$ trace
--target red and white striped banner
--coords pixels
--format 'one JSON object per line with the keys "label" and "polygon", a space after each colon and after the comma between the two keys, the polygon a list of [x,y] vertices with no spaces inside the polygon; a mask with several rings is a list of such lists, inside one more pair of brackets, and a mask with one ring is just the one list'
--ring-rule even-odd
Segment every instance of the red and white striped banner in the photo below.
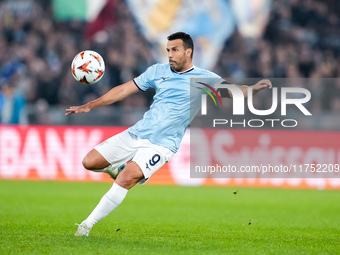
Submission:
{"label": "red and white striped banner", "polygon": [[[75,181],[112,181],[107,175],[95,173],[85,170],[81,163],[84,156],[96,145],[108,138],[127,129],[120,127],[77,127],[55,126],[26,126],[0,125],[0,179],[7,179]],[[202,153],[209,154],[210,164],[218,163],[223,164],[229,163],[236,164],[257,164],[266,158],[271,157],[278,164],[309,162],[318,164],[318,160],[333,165],[340,164],[340,132],[317,132],[254,130],[203,130],[202,135],[202,140],[206,141],[206,146],[202,147]],[[288,178],[251,178],[245,174],[243,178],[214,178],[208,175],[204,178],[190,178],[190,135],[188,130],[183,140],[179,151],[169,163],[164,166],[147,182],[151,184],[192,185],[220,185],[243,186],[258,186],[275,187],[340,189],[340,178]]]}

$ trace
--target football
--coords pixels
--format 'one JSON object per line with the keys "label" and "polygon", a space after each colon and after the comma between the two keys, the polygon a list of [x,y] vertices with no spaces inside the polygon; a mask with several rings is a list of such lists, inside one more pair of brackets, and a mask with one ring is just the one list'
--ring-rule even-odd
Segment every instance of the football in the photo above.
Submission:
{"label": "football", "polygon": [[93,84],[98,82],[103,77],[105,70],[105,64],[103,59],[100,54],[94,51],[89,50],[85,50],[77,54],[74,58],[71,65],[71,69],[73,77],[78,81],[84,84]]}

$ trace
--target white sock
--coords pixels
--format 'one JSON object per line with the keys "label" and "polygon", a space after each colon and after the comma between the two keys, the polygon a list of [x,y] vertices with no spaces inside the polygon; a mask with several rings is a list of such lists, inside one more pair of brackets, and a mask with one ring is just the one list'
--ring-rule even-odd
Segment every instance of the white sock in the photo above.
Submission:
{"label": "white sock", "polygon": [[108,172],[113,170],[114,168],[113,169],[112,165],[110,165],[102,169],[91,170],[89,171],[98,172]]}
{"label": "white sock", "polygon": [[87,226],[92,228],[94,224],[95,224],[104,218],[111,212],[121,204],[125,197],[128,191],[128,190],[122,187],[115,183],[114,183],[112,187],[110,189],[102,198],[99,203],[85,221],[85,222]]}

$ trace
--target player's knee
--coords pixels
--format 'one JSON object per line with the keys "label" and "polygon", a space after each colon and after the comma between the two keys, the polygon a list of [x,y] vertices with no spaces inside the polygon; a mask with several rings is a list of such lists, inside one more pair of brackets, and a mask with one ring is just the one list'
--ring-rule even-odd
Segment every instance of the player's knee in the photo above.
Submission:
{"label": "player's knee", "polygon": [[83,165],[85,169],[90,170],[99,170],[104,168],[110,165],[108,161],[96,151],[92,150],[85,156],[82,162]]}
{"label": "player's knee", "polygon": [[122,187],[128,189],[132,188],[132,187],[144,178],[144,175],[142,171],[139,167],[135,162],[132,162],[119,174],[116,180],[116,183]]}
{"label": "player's knee", "polygon": [[93,170],[95,169],[95,165],[93,161],[90,159],[88,158],[90,157],[85,156],[82,162],[83,165],[85,169],[89,170]]}

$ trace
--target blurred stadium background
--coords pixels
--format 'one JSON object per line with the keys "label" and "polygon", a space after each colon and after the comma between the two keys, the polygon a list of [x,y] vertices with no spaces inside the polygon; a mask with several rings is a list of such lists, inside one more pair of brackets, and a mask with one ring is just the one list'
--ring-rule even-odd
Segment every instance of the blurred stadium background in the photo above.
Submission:
{"label": "blurred stadium background", "polygon": [[[152,100],[153,92],[138,93],[117,104],[92,111],[85,115],[65,117],[65,109],[72,105],[80,105],[98,97],[113,87],[133,79],[155,62],[166,62],[165,47],[167,34],[177,31],[185,31],[193,36],[195,43],[194,64],[211,70],[222,76],[235,79],[252,78],[326,79],[330,82],[303,85],[311,91],[312,99],[307,106],[313,115],[313,120],[303,124],[300,129],[317,131],[314,133],[296,133],[292,136],[286,132],[276,133],[267,129],[253,135],[258,140],[247,148],[255,151],[264,146],[267,151],[279,147],[288,151],[286,157],[296,152],[290,149],[300,148],[302,154],[308,154],[310,149],[316,148],[331,164],[340,163],[340,146],[334,141],[339,141],[340,119],[340,70],[340,0],[258,0],[254,1],[240,0],[220,0],[204,1],[198,6],[191,1],[169,0],[148,1],[128,0],[123,1],[113,0],[86,1],[82,0],[9,0],[0,2],[0,140],[0,178],[9,179],[88,180],[98,181],[109,180],[104,176],[85,173],[81,165],[81,159],[87,151],[99,142],[133,124],[140,119]],[[186,136],[181,150],[172,162],[151,179],[149,183],[192,185],[209,184],[252,185],[296,187],[340,188],[340,183],[336,179],[329,181],[279,182],[238,180],[234,181],[212,180],[188,180],[188,136]],[[75,81],[71,75],[70,66],[73,57],[83,49],[91,49],[101,53],[106,63],[105,77],[95,86],[85,86]],[[259,93],[256,97],[257,106],[264,107],[271,103],[271,98],[265,93]],[[235,137],[246,135],[245,131],[232,130],[231,134]],[[296,139],[303,136],[304,142]]]}

